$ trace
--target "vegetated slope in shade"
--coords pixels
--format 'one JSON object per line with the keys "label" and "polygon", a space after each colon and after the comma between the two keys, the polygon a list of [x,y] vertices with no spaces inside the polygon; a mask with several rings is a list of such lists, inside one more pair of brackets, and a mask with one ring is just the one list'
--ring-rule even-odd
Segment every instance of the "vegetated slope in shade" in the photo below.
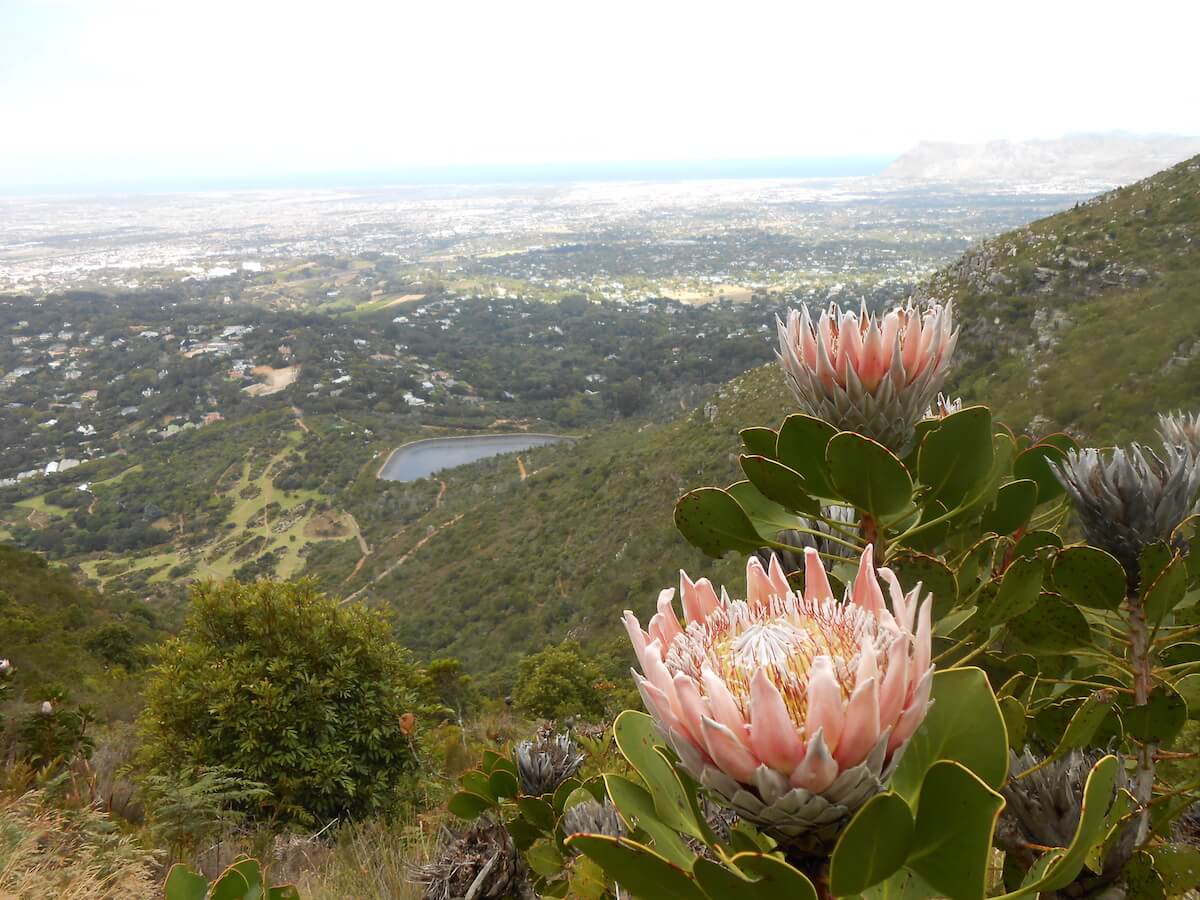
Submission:
{"label": "vegetated slope in shade", "polygon": [[463,519],[437,533],[422,549],[365,592],[365,597],[393,606],[400,641],[424,654],[448,653],[461,657],[476,671],[493,672],[514,662],[518,655],[571,635],[597,648],[614,644],[623,609],[651,610],[659,589],[677,583],[680,566],[696,577],[732,567],[709,560],[685,542],[673,527],[672,510],[675,499],[689,488],[706,483],[727,483],[737,477],[738,429],[752,422],[778,420],[791,409],[780,373],[770,366],[755,369],[728,384],[710,403],[674,421],[657,425],[611,427],[571,446],[539,449],[526,462],[535,473],[523,481],[510,456],[445,474],[448,486],[442,507],[422,525],[432,528],[461,514]]}
{"label": "vegetated slope in shade", "polygon": [[1199,155],[1155,175],[986,242],[932,278],[918,294],[955,300],[963,326],[955,384],[967,400],[991,403],[1008,423],[1040,432],[1065,429],[1101,442],[1150,437],[1158,410],[1200,408],[1200,159]]}

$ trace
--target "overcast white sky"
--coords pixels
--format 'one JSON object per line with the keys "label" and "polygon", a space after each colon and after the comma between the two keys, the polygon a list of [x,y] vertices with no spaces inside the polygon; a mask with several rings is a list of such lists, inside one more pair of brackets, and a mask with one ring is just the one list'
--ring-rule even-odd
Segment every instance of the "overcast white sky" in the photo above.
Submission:
{"label": "overcast white sky", "polygon": [[920,139],[974,141],[1114,130],[1200,135],[1200,79],[1196,72],[1200,4],[1194,0],[1002,0],[699,2],[389,0],[381,3],[335,0],[314,4],[268,0],[0,0],[0,187],[48,182],[325,171],[380,170],[430,165],[897,154]]}

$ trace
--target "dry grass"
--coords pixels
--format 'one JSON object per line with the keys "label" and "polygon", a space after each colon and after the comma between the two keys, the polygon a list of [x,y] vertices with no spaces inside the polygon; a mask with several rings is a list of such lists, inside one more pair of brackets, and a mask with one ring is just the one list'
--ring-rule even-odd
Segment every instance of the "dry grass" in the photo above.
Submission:
{"label": "dry grass", "polygon": [[62,900],[143,900],[159,893],[155,854],[140,847],[128,836],[120,834],[105,814],[90,808],[67,812],[50,807],[41,791],[31,791],[11,799],[0,800],[0,897],[4,899],[53,897]]}
{"label": "dry grass", "polygon": [[428,861],[436,842],[435,837],[416,824],[393,824],[375,820],[343,826],[334,846],[323,845],[294,838],[282,846],[277,843],[276,860],[272,868],[272,877],[293,880],[305,900],[343,900],[347,898],[388,898],[392,900],[422,900],[424,887],[414,882],[414,871]]}

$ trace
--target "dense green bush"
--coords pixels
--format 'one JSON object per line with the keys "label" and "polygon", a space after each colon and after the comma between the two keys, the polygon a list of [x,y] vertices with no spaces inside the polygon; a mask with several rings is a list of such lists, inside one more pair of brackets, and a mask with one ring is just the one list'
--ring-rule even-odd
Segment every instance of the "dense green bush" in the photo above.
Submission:
{"label": "dense green bush", "polygon": [[144,735],[143,762],[154,771],[167,772],[214,766],[235,769],[272,790],[259,812],[286,820],[305,822],[386,810],[394,801],[397,785],[416,760],[411,743],[400,727],[400,716],[413,709],[418,671],[404,650],[392,640],[384,617],[355,605],[342,606],[315,591],[310,583],[259,582],[249,585],[230,582],[195,586],[189,618],[181,634],[166,644],[147,688],[147,707],[140,724]]}
{"label": "dense green bush", "polygon": [[603,695],[598,687],[604,674],[577,642],[568,640],[556,646],[550,646],[521,660],[519,667],[519,676],[513,697],[518,707],[531,715],[554,719],[576,716],[598,718],[604,715]]}

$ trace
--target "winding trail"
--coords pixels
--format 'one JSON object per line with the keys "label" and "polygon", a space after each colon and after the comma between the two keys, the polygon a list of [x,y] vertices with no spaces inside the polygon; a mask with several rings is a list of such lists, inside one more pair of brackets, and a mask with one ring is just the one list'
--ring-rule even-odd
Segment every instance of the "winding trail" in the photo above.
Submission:
{"label": "winding trail", "polygon": [[357,561],[351,573],[344,579],[343,584],[347,583],[357,576],[362,569],[368,557],[372,552],[353,514],[347,512],[346,514],[350,521],[354,535],[359,545],[360,551],[360,557]]}
{"label": "winding trail", "polygon": [[529,476],[521,456],[517,454],[516,459],[521,481],[525,481]]}
{"label": "winding trail", "polygon": [[446,493],[447,487],[445,480],[439,480],[440,487],[439,488],[439,492],[435,500],[435,504],[434,509],[438,508],[442,504],[445,493]]}
{"label": "winding trail", "polygon": [[404,554],[374,577],[366,585],[341,600],[341,604],[345,604],[356,599],[371,587],[390,575],[396,569],[403,564],[414,555],[435,536],[443,530],[454,525],[464,517],[465,513],[460,513],[435,527],[427,534],[419,540]]}
{"label": "winding trail", "polygon": [[297,424],[305,433],[311,433],[309,428],[302,417],[302,410],[297,406],[292,405],[291,409]]}

